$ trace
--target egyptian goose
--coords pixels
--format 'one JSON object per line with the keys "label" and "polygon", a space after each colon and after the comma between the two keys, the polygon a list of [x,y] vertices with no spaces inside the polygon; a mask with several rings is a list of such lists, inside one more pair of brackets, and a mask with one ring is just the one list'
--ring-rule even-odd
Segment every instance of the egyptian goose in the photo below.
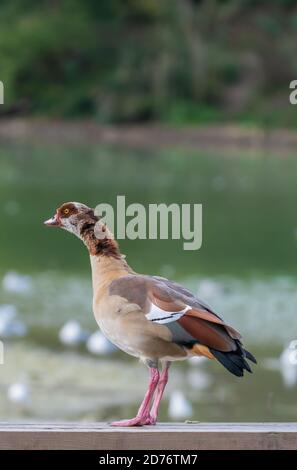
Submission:
{"label": "egyptian goose", "polygon": [[45,222],[46,225],[60,227],[74,234],[83,241],[89,251],[92,273],[93,297],[93,309],[96,320],[104,335],[120,349],[133,356],[140,358],[149,367],[150,379],[147,392],[135,418],[111,423],[116,426],[137,426],[155,424],[157,420],[158,410],[168,378],[169,367],[172,362],[198,355],[217,360],[234,375],[241,377],[245,371],[252,372],[246,359],[256,363],[254,356],[243,348],[240,334],[232,327],[227,324],[202,300],[180,285],[162,277],[137,274],[133,271],[119,251],[119,247],[106,226],[94,213],[92,209],[81,203],[72,202],[64,204],[58,209],[53,217]]}

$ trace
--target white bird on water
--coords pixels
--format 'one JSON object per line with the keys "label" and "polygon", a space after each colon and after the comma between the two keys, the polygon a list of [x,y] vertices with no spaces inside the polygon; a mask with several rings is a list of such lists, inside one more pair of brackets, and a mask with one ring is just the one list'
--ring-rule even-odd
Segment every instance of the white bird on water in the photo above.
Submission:
{"label": "white bird on water", "polygon": [[86,345],[88,351],[93,354],[102,355],[108,355],[114,352],[115,352],[116,348],[100,331],[95,331],[88,339]]}
{"label": "white bird on water", "polygon": [[68,346],[76,346],[85,342],[88,337],[88,332],[87,332],[83,329],[78,321],[74,320],[69,320],[71,321],[66,322],[59,332],[59,338],[62,343]]}
{"label": "white bird on water", "polygon": [[285,386],[290,387],[294,387],[297,383],[297,340],[292,340],[289,344],[283,351],[280,357],[280,370]]}
{"label": "white bird on water", "polygon": [[32,289],[32,279],[31,277],[27,275],[23,275],[13,271],[11,271],[6,273],[2,281],[2,285],[5,290],[9,292],[18,293],[26,293],[31,291]]}
{"label": "white bird on water", "polygon": [[189,418],[191,417],[193,413],[193,409],[191,404],[187,399],[182,391],[178,390],[174,390],[170,396],[169,401],[168,413],[171,419],[184,419]]}
{"label": "white bird on water", "polygon": [[8,387],[7,393],[7,397],[11,402],[19,404],[27,404],[29,403],[30,395],[29,389],[27,385],[25,383],[21,382],[17,382],[12,384]]}
{"label": "white bird on water", "polygon": [[21,321],[17,319],[17,310],[15,306],[9,304],[0,305],[0,337],[4,338],[21,337],[25,336],[27,332],[27,328],[25,324]]}

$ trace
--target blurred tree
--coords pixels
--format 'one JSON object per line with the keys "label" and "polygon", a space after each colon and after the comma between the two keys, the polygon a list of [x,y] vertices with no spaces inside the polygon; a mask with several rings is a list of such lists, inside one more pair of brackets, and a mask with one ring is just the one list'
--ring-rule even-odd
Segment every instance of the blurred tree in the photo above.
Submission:
{"label": "blurred tree", "polygon": [[[236,120],[283,125],[295,125],[297,121],[294,110],[288,104],[288,83],[297,76],[297,65],[294,59],[297,42],[297,6],[294,0],[273,0],[266,2],[255,0],[102,0],[13,0],[2,0],[0,7],[0,51],[1,79],[5,85],[5,106],[1,108],[2,114],[13,113],[47,114],[54,116],[92,116],[103,122],[128,122],[156,120],[178,123]],[[270,116],[276,105],[279,113]]]}

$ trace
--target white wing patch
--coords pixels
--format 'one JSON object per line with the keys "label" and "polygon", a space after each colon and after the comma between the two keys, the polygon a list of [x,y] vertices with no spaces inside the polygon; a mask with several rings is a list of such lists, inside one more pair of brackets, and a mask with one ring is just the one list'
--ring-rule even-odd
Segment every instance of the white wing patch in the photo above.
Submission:
{"label": "white wing patch", "polygon": [[161,324],[163,324],[178,320],[179,319],[189,310],[192,308],[190,306],[186,306],[184,309],[177,312],[173,311],[166,311],[153,304],[151,304],[151,308],[149,312],[145,315],[148,320]]}

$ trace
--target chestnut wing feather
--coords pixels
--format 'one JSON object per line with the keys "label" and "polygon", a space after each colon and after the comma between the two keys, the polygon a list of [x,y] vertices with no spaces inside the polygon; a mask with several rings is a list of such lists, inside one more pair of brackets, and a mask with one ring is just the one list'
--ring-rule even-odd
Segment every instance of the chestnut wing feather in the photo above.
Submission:
{"label": "chestnut wing feather", "polygon": [[191,346],[197,343],[222,351],[231,351],[236,349],[236,340],[240,339],[239,333],[229,326],[202,301],[199,300],[186,289],[181,286],[166,279],[155,277],[135,275],[129,275],[113,281],[110,287],[110,293],[122,296],[131,302],[138,304],[145,314],[147,319],[155,323],[164,324],[172,332],[172,341],[181,344]]}

